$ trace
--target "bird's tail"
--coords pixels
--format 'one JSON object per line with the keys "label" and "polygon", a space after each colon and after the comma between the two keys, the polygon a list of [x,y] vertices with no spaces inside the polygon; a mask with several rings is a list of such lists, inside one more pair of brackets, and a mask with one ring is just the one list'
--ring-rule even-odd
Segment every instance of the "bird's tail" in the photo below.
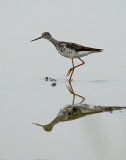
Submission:
{"label": "bird's tail", "polygon": [[93,49],[97,52],[102,52],[104,50],[102,49]]}

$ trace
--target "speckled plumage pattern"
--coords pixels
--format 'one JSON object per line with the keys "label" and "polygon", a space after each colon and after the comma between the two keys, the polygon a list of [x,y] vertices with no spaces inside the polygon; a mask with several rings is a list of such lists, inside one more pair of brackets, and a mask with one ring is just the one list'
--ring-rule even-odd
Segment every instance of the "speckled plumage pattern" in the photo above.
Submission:
{"label": "speckled plumage pattern", "polygon": [[55,40],[52,36],[51,38],[47,39],[52,43],[53,43],[53,44],[61,55],[68,58],[77,58],[81,57],[86,56],[92,53],[101,52],[102,50],[103,49],[99,49],[87,47],[74,43],[68,42],[64,42]]}
{"label": "speckled plumage pattern", "polygon": [[103,50],[99,49],[91,48],[83,46],[82,46],[78,44],[67,42],[58,42],[58,45],[57,43],[56,48],[61,55],[68,58],[77,58],[89,55],[89,54],[97,52],[101,52]]}

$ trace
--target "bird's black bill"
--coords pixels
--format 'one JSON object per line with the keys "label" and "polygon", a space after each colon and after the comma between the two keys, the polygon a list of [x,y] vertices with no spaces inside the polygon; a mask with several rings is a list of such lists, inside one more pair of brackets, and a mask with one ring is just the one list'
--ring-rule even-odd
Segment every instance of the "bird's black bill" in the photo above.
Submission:
{"label": "bird's black bill", "polygon": [[42,38],[43,37],[39,37],[37,38],[30,41],[30,42],[35,41]]}

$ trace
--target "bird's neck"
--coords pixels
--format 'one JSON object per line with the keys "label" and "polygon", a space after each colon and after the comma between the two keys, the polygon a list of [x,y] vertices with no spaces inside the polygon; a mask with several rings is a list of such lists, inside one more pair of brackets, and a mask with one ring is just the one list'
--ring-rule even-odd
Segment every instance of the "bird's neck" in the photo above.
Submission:
{"label": "bird's neck", "polygon": [[58,41],[52,37],[49,39],[48,40],[56,47],[58,43]]}

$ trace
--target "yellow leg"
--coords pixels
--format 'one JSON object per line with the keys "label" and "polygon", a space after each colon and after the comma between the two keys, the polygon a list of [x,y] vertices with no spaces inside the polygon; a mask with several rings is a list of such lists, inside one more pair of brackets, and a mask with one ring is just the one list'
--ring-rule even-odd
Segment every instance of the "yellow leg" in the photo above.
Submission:
{"label": "yellow leg", "polygon": [[75,68],[74,65],[73,59],[72,58],[72,63],[73,67],[71,71],[71,74],[69,79],[69,83],[71,83],[71,79]]}
{"label": "yellow leg", "polygon": [[[85,64],[85,63],[82,59],[78,58],[82,63],[76,66],[75,65],[73,69],[73,67],[71,68],[70,69],[67,73],[66,76],[69,76],[71,72],[73,72],[74,69],[80,66]],[[73,63],[73,58],[72,60],[72,65]]]}

